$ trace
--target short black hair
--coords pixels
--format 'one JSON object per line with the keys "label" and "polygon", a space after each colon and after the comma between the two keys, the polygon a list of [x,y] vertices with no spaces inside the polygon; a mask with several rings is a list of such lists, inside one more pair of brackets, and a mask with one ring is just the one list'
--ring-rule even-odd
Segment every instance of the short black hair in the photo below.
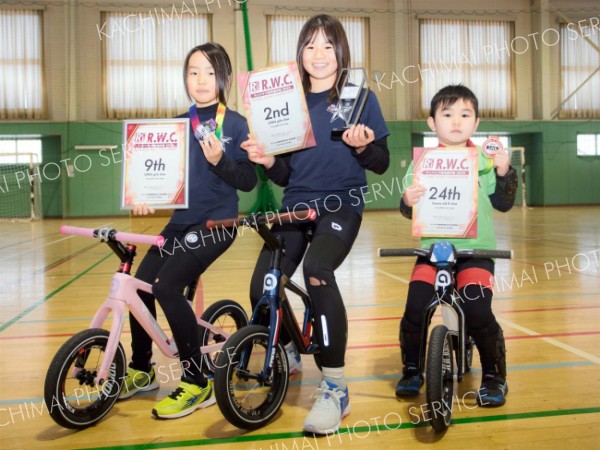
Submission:
{"label": "short black hair", "polygon": [[[184,86],[187,93],[187,74],[189,62],[193,54],[197,52],[202,52],[206,57],[215,71],[216,83],[218,97],[220,102],[226,105],[227,96],[231,87],[232,81],[232,67],[230,59],[225,49],[220,44],[212,42],[209,42],[192,48],[188,53],[185,60],[183,71]],[[188,97],[191,98],[188,92]]]}
{"label": "short black hair", "polygon": [[464,85],[459,84],[457,85],[448,85],[437,92],[432,99],[429,116],[435,119],[435,114],[438,108],[443,109],[456,103],[456,101],[461,100],[471,103],[474,109],[475,114],[475,118],[479,118],[478,107],[478,99],[472,91]]}

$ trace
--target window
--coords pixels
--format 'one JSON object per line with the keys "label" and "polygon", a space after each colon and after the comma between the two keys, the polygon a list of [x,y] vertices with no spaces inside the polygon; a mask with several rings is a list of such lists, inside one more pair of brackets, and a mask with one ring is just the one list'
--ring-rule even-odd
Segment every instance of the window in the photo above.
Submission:
{"label": "window", "polygon": [[437,91],[449,84],[463,84],[472,90],[478,98],[480,116],[488,118],[513,118],[516,114],[514,95],[514,61],[511,55],[514,33],[514,23],[506,21],[455,20],[421,19],[419,23],[420,39],[420,59],[417,77],[412,74],[407,78],[417,78],[421,83],[421,115],[428,116],[431,100]]}
{"label": "window", "polygon": [[580,22],[576,28],[571,24],[561,24],[560,30],[561,36],[560,57],[561,73],[561,105],[557,115],[561,118],[594,119],[600,118],[600,33],[590,32],[590,28]]}
{"label": "window", "polygon": [[42,163],[42,141],[39,139],[10,139],[0,138],[0,164],[13,164],[17,163],[28,164]]}
{"label": "window", "polygon": [[103,42],[103,61],[105,92],[105,108],[107,118],[115,119],[153,117],[171,117],[186,111],[190,103],[185,90],[183,76],[183,66],[186,55],[191,48],[210,40],[208,14],[179,15],[175,9],[169,14],[161,8],[162,16],[122,12],[111,12],[103,13],[103,25],[99,29],[99,35]]}
{"label": "window", "polygon": [[577,156],[600,156],[600,134],[577,134]]}
{"label": "window", "polygon": [[0,10],[0,75],[0,119],[38,119],[46,117],[45,86],[43,71],[42,20],[42,12],[30,10]]}
{"label": "window", "polygon": [[[298,38],[301,30],[304,24],[311,16],[268,16],[269,55],[268,64],[273,65],[296,60],[296,50]],[[356,17],[338,17],[344,28],[348,39],[351,55],[351,63],[352,67],[361,67],[365,68],[366,73],[370,73],[368,69],[368,47],[369,23],[368,18]]]}

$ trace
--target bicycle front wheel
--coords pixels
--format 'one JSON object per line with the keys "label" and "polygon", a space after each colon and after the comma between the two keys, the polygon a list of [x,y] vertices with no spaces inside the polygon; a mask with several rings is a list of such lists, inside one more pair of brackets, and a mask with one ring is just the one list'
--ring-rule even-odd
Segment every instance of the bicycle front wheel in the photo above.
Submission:
{"label": "bicycle front wheel", "polygon": [[271,372],[268,378],[264,372],[265,359],[269,340],[269,329],[260,325],[250,325],[239,330],[229,338],[219,354],[215,367],[215,394],[218,406],[226,419],[236,427],[250,430],[260,428],[269,422],[276,415],[284,400],[288,386],[289,367],[287,357],[280,341],[275,348]]}
{"label": "bicycle front wheel", "polygon": [[45,402],[51,416],[56,423],[66,428],[77,429],[87,428],[101,420],[110,410],[118,399],[126,369],[126,357],[122,346],[119,342],[114,358],[110,367],[108,377],[101,386],[93,382],[104,358],[109,334],[107,330],[97,328],[85,330],[73,336],[63,344],[53,359],[48,370],[45,381],[44,396]]}
{"label": "bicycle front wheel", "polygon": [[451,419],[454,382],[453,378],[454,370],[451,332],[443,325],[437,325],[432,331],[430,336],[427,354],[426,377],[427,382],[426,389],[426,397],[431,425],[438,433],[446,430],[450,423]]}
{"label": "bicycle front wheel", "polygon": [[[464,356],[465,358],[465,365],[463,374],[470,372],[472,365],[473,360],[474,340],[470,335],[466,335],[465,340]],[[460,367],[461,361],[460,363],[458,352],[457,350],[459,346],[458,342],[459,342],[457,335],[452,335],[452,341],[453,349],[455,350],[456,360],[456,368]]]}
{"label": "bicycle front wheel", "polygon": [[[206,309],[201,318],[204,321],[219,328],[231,334],[248,324],[248,318],[243,308],[236,301],[225,299],[227,300],[219,300]],[[223,345],[227,339],[223,334],[216,332],[200,325],[200,330],[201,346],[204,347],[210,345],[219,344]],[[214,373],[215,367],[215,362],[221,349],[203,354],[204,361],[207,366],[209,372]]]}
{"label": "bicycle front wheel", "polygon": [[474,341],[472,337],[468,335],[467,334],[465,345],[465,368],[464,372],[466,373],[470,372],[473,363]]}

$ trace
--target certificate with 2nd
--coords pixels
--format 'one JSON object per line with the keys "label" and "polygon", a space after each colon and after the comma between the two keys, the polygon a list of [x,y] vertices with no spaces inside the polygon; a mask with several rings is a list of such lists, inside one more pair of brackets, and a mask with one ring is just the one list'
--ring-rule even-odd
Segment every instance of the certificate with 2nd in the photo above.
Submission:
{"label": "certificate with 2nd", "polygon": [[244,109],[251,133],[265,148],[264,154],[273,155],[298,150],[316,145],[300,77],[296,63],[290,63],[274,66],[259,70],[238,74],[238,82],[242,95]]}
{"label": "certificate with 2nd", "polygon": [[426,193],[413,208],[413,215],[412,228],[413,236],[428,237],[444,237],[473,238],[477,236],[478,176],[478,158],[477,147],[459,149],[437,148],[430,149],[414,148],[414,154],[413,175],[416,182],[426,187]]}
{"label": "certificate with 2nd", "polygon": [[189,118],[180,119],[162,119],[132,120],[124,121],[123,128],[123,148],[124,152],[122,172],[122,188],[121,209],[133,209],[135,205],[146,204],[156,209],[188,208],[188,166],[189,150],[188,146],[189,132]]}

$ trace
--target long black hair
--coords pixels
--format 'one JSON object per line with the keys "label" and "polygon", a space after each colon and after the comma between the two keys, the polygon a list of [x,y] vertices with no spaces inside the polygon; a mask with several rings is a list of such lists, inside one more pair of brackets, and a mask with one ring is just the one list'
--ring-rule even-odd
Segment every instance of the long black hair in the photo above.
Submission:
{"label": "long black hair", "polygon": [[[218,96],[220,102],[226,105],[227,96],[231,87],[232,81],[232,67],[230,59],[225,49],[219,43],[209,42],[193,48],[189,51],[185,59],[183,70],[184,85],[187,93],[187,74],[190,59],[194,53],[201,52],[205,55],[215,71],[217,92]],[[188,98],[192,99],[188,92]]]}
{"label": "long black hair", "polygon": [[[315,40],[316,34],[322,31],[327,41],[333,45],[337,62],[337,74],[338,79],[342,69],[350,67],[350,50],[346,34],[342,24],[338,19],[329,15],[323,14],[314,16],[305,23],[300,33],[297,46],[296,59],[305,93],[310,92],[311,88],[310,76],[303,67],[302,57],[305,47]],[[337,100],[337,93],[334,86],[329,94],[329,98],[332,102]]]}

